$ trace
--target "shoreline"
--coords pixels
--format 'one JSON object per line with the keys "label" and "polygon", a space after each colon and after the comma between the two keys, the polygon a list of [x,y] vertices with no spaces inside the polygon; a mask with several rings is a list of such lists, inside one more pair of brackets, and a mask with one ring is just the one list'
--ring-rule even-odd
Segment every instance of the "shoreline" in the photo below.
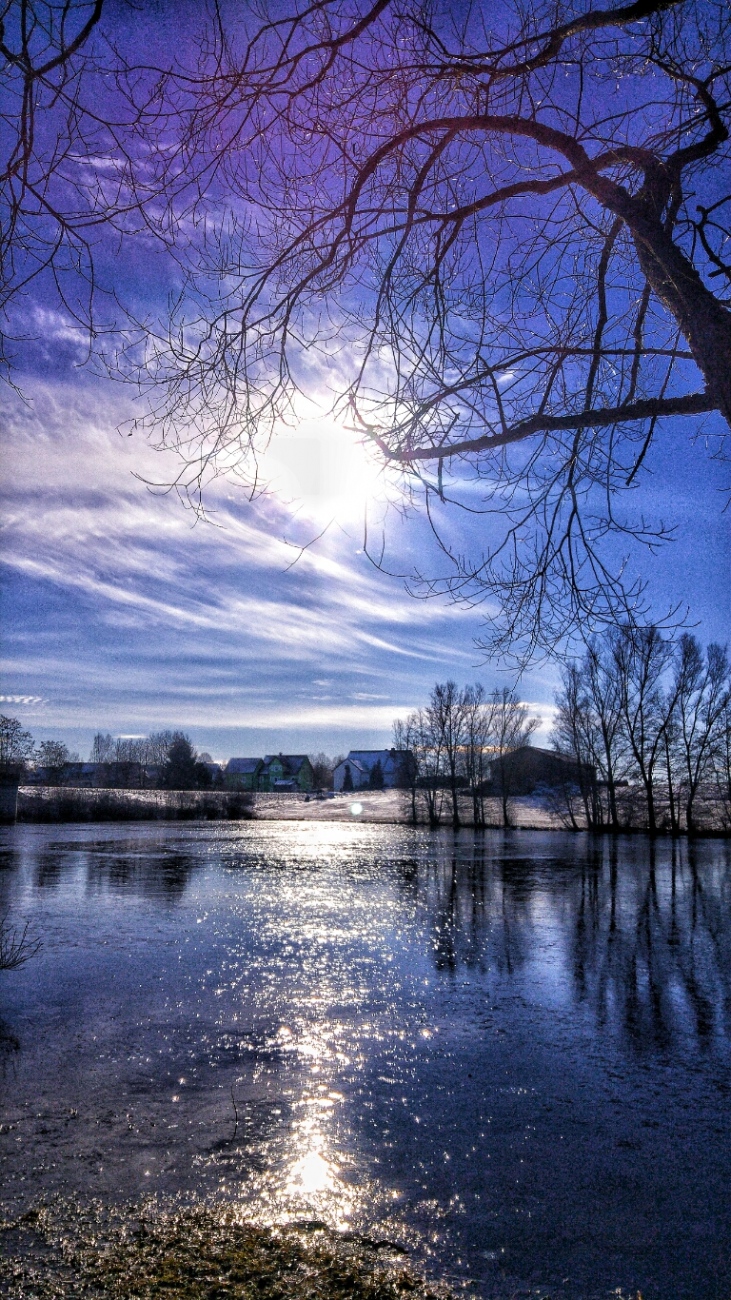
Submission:
{"label": "shoreline", "polygon": [[[402,790],[340,792],[320,798],[298,793],[275,794],[240,791],[179,791],[115,788],[24,786],[19,787],[17,824],[88,824],[111,823],[242,821],[414,826],[427,829],[431,828],[426,817],[413,822],[410,791]],[[614,838],[625,835],[648,835],[647,828],[636,826],[588,828],[571,826],[539,796],[517,796],[511,800],[512,823],[506,828],[502,823],[499,799],[485,799],[486,825],[478,827],[473,826],[471,800],[464,798],[459,829],[473,831],[556,831]],[[731,828],[706,824],[689,836],[686,830],[674,835],[663,829],[654,838],[663,839],[731,838]],[[453,830],[447,811],[434,830]]]}

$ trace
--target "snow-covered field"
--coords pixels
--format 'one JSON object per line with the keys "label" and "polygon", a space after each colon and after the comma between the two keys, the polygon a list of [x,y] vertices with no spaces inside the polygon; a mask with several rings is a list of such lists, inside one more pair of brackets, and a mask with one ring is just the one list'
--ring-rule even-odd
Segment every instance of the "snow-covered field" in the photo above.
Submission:
{"label": "snow-covered field", "polygon": [[[297,794],[258,794],[254,796],[253,814],[256,820],[296,820],[398,824],[411,822],[411,797],[409,791],[387,790],[383,791],[359,791],[322,798]],[[512,820],[516,826],[524,828],[559,828],[561,824],[558,818],[544,807],[539,798],[517,798],[511,801]],[[501,825],[501,808],[498,800],[486,800],[486,812],[488,824]],[[472,813],[471,801],[466,798],[460,800],[460,816],[463,824],[470,825]],[[446,795],[441,818],[443,824],[450,824],[451,818]],[[419,801],[419,821],[424,819],[423,804]]]}

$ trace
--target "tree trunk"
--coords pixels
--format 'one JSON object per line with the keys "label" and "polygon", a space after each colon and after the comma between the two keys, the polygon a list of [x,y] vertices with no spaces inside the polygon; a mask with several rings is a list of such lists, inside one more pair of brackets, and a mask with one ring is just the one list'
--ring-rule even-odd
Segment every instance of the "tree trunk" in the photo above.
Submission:
{"label": "tree trunk", "polygon": [[654,795],[654,783],[651,775],[644,779],[647,806],[648,828],[649,834],[653,836],[657,833],[656,817]]}
{"label": "tree trunk", "polygon": [[673,780],[672,767],[669,744],[666,735],[665,742],[666,772],[667,776],[671,835],[676,835],[680,832],[677,819],[675,798],[673,788]]}
{"label": "tree trunk", "polygon": [[687,832],[689,836],[693,836],[696,832],[694,813],[695,800],[698,789],[699,781],[690,779],[686,801],[686,822]]}
{"label": "tree trunk", "polygon": [[616,831],[619,827],[613,762],[612,745],[606,727],[602,724],[602,738],[605,754],[609,817],[612,829]]}
{"label": "tree trunk", "polygon": [[450,761],[450,785],[452,808],[452,826],[454,830],[460,829],[460,822],[458,802],[457,783],[457,778],[454,764]]}
{"label": "tree trunk", "polygon": [[652,290],[676,321],[706,382],[707,387],[727,422],[731,427],[731,313],[705,286],[693,265],[664,229],[660,219],[646,209],[642,213],[623,214],[631,233],[641,268]]}

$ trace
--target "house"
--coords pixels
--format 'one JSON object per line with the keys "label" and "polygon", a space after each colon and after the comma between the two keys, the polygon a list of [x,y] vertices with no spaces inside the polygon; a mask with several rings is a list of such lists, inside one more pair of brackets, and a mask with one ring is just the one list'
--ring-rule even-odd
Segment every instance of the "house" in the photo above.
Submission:
{"label": "house", "polygon": [[335,768],[333,774],[333,784],[336,791],[344,791],[371,788],[406,788],[410,783],[414,768],[414,759],[410,751],[390,749],[391,750],[351,750],[348,754]]}
{"label": "house", "polygon": [[279,792],[295,791],[308,792],[312,790],[314,783],[314,773],[308,755],[286,755],[281,754],[265,756],[259,778],[258,789],[262,791]]}
{"label": "house", "polygon": [[235,757],[228,760],[223,773],[226,786],[231,789],[252,791],[259,789],[259,779],[265,763],[261,758]]}
{"label": "house", "polygon": [[104,762],[87,762],[71,761],[57,768],[37,766],[29,771],[25,779],[25,784],[63,786],[74,788],[143,788],[155,783],[150,776],[150,768],[135,760]]}
{"label": "house", "polygon": [[533,793],[541,786],[549,788],[564,788],[568,785],[589,788],[596,782],[596,771],[594,767],[579,763],[569,755],[529,745],[525,745],[492,760],[490,767],[490,776],[484,787],[485,793],[500,793],[504,782],[511,795],[528,795]]}

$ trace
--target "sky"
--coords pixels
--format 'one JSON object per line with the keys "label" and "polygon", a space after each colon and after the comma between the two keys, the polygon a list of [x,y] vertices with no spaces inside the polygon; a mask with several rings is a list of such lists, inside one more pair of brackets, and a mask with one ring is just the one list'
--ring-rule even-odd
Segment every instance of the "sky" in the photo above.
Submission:
{"label": "sky", "polygon": [[[390,744],[392,721],[425,703],[434,681],[483,682],[488,689],[515,682],[514,672],[475,647],[483,627],[482,611],[409,596],[401,575],[416,564],[433,573],[441,563],[423,519],[385,506],[398,495],[346,429],[313,410],[278,443],[262,470],[272,490],[253,503],[234,482],[219,478],[205,493],[207,520],[198,520],[173,493],[149,485],[172,483],[178,467],[173,453],[155,451],[141,431],[129,435],[127,421],[141,410],[132,392],[88,367],[80,334],[41,285],[27,293],[19,310],[27,342],[17,347],[13,382],[0,388],[2,531],[0,598],[2,617],[0,711],[21,720],[37,739],[58,738],[86,758],[96,731],[137,736],[165,728],[181,728],[216,759],[273,752],[340,752]],[[726,504],[730,467],[712,458],[691,421],[673,420],[660,432],[646,463],[637,505],[676,526],[675,541],[638,561],[658,616],[670,605],[688,606],[690,622],[703,642],[728,639],[731,622],[731,542]],[[116,290],[150,279],[166,288],[170,272],[142,236],[115,278],[113,251],[106,247],[106,270]],[[547,742],[560,665],[556,661],[536,664],[524,673],[517,688],[543,720],[538,742]],[[377,571],[363,551],[362,516],[367,501],[370,518],[386,518],[388,574]],[[454,516],[447,526],[473,552],[480,548],[480,520]]]}
{"label": "sky", "polygon": [[[312,457],[318,441],[310,426],[302,438],[303,455],[293,457],[282,494],[251,504],[236,486],[221,480],[206,495],[209,521],[198,522],[174,495],[157,492],[143,481],[169,482],[175,474],[174,459],[149,448],[142,435],[118,432],[131,401],[118,387],[59,361],[49,330],[46,345],[55,362],[48,375],[26,375],[24,400],[7,388],[3,394],[2,712],[19,718],[37,739],[60,738],[85,757],[96,729],[131,736],[179,726],[216,758],[271,752],[344,752],[351,747],[378,747],[390,743],[392,721],[425,702],[433,682],[453,677],[460,683],[480,680],[489,688],[514,681],[512,672],[498,663],[487,663],[473,643],[483,627],[480,611],[408,596],[401,579],[380,574],[363,554],[358,495],[346,470],[341,483],[327,475],[318,499]],[[728,518],[722,514],[723,467],[708,461],[685,433],[676,431],[654,464],[652,501],[678,522],[677,540],[645,563],[658,608],[674,599],[688,601],[702,640],[725,639],[730,622]],[[525,674],[518,688],[542,718],[545,742],[559,666],[545,662]],[[389,527],[393,565],[430,552],[424,521],[392,518]],[[344,519],[302,553],[293,543],[313,537],[334,509]],[[303,476],[305,505],[295,500],[293,465]],[[381,490],[364,472],[367,490]],[[319,439],[327,454],[330,432]]]}

